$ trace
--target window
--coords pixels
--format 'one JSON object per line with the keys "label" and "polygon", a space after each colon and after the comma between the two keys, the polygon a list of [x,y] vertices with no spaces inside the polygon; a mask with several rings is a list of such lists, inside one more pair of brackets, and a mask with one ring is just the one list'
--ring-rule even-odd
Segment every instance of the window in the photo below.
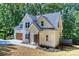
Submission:
{"label": "window", "polygon": [[27,39],[29,39],[30,35],[28,34],[26,34],[25,37]]}
{"label": "window", "polygon": [[20,24],[20,28],[23,28],[23,24]]}
{"label": "window", "polygon": [[59,21],[58,23],[58,28],[59,26]]}
{"label": "window", "polygon": [[46,35],[46,41],[48,41],[48,35]]}
{"label": "window", "polygon": [[41,26],[44,26],[44,22],[42,20],[41,22]]}
{"label": "window", "polygon": [[29,22],[25,24],[26,28],[29,28],[30,24]]}
{"label": "window", "polygon": [[30,27],[30,23],[28,21],[28,29]]}
{"label": "window", "polygon": [[25,23],[26,29],[28,27],[27,23]]}

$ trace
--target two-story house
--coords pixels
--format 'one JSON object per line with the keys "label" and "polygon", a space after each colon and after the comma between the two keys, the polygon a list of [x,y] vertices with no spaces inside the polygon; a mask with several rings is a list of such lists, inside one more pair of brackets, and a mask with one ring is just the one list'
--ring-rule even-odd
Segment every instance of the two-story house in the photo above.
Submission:
{"label": "two-story house", "polygon": [[42,15],[34,16],[27,14],[25,15],[23,19],[19,24],[19,25],[15,27],[14,32],[15,30],[14,34],[14,38],[18,40],[24,40],[22,41],[28,44],[33,44],[47,46],[51,47],[55,47],[59,45],[59,41],[62,31],[62,17],[60,16],[62,16],[60,12],[54,12],[56,13],[51,13]]}

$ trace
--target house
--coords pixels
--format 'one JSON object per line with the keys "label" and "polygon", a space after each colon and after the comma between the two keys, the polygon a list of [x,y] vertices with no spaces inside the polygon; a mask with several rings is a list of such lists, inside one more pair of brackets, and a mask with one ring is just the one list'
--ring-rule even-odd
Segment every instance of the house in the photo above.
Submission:
{"label": "house", "polygon": [[18,40],[23,40],[23,42],[25,42],[27,44],[33,44],[47,46],[51,47],[55,47],[59,45],[59,41],[62,31],[62,17],[60,16],[62,16],[60,12],[54,12],[56,13],[51,13],[42,15],[34,16],[27,14],[25,15],[23,19],[19,24],[19,25],[15,27],[14,32],[15,30],[14,34],[14,38]]}

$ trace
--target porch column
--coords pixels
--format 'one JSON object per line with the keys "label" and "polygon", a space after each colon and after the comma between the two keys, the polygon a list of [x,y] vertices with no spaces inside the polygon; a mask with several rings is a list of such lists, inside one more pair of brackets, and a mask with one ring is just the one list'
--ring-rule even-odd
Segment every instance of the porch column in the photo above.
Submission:
{"label": "porch column", "polygon": [[25,42],[25,31],[26,33],[25,28],[25,23],[23,23],[23,42]]}
{"label": "porch column", "polygon": [[25,37],[25,33],[23,33],[23,42],[26,42]]}
{"label": "porch column", "polygon": [[34,44],[34,33],[30,33],[30,44]]}

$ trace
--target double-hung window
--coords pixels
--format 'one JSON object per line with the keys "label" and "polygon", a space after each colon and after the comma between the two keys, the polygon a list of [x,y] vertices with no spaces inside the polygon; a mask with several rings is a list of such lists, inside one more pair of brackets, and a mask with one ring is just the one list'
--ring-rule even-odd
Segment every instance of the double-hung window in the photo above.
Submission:
{"label": "double-hung window", "polygon": [[44,21],[41,21],[41,26],[44,26]]}
{"label": "double-hung window", "polygon": [[25,34],[25,38],[28,39],[29,39],[30,35],[29,34]]}
{"label": "double-hung window", "polygon": [[28,21],[25,25],[27,29],[28,27],[29,29],[30,24]]}
{"label": "double-hung window", "polygon": [[23,24],[20,24],[20,28],[23,28]]}

